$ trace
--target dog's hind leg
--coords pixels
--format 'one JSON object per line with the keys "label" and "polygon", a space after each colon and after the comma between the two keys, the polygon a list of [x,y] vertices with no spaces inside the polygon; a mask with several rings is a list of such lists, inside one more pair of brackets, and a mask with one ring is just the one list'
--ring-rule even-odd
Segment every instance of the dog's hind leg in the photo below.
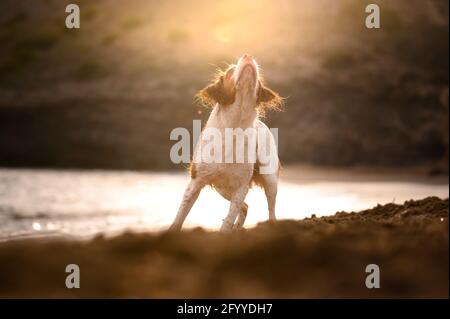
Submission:
{"label": "dog's hind leg", "polygon": [[[247,216],[248,206],[245,202],[241,204],[240,210],[237,219],[237,220],[233,226],[233,229],[237,229],[242,228],[245,222]],[[230,193],[218,188],[216,188],[216,190],[220,195],[226,199],[226,200],[231,201],[231,197]]]}
{"label": "dog's hind leg", "polygon": [[275,212],[275,208],[277,191],[278,178],[278,174],[260,174],[262,185],[264,189],[267,200],[269,213],[269,220],[276,220]]}
{"label": "dog's hind leg", "polygon": [[205,185],[205,183],[201,181],[197,178],[198,179],[191,179],[189,184],[185,191],[182,201],[175,219],[170,228],[170,230],[180,230],[188,214],[199,195],[201,190]]}
{"label": "dog's hind leg", "polygon": [[248,206],[245,202],[243,203],[242,203],[240,212],[239,213],[237,220],[233,227],[233,229],[238,229],[242,228],[245,222],[247,216]]}

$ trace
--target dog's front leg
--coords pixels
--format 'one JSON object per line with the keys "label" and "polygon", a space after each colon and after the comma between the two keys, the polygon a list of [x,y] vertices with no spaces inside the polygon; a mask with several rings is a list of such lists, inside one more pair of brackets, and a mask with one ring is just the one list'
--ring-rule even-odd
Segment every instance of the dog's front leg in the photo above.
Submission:
{"label": "dog's front leg", "polygon": [[229,201],[231,202],[229,211],[227,216],[224,220],[221,228],[221,232],[230,232],[232,229],[236,219],[244,204],[244,201],[249,189],[248,185],[246,186],[242,186],[236,193],[231,196],[231,200]]}
{"label": "dog's front leg", "polygon": [[188,214],[199,195],[201,190],[205,184],[196,179],[192,179],[189,184],[185,191],[182,202],[180,206],[177,214],[175,219],[170,228],[173,231],[177,231],[181,229],[184,222]]}

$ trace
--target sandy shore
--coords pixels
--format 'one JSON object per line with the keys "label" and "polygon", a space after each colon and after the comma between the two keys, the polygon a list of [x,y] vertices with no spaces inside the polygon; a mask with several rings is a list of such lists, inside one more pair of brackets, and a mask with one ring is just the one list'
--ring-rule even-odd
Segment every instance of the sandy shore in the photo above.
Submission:
{"label": "sandy shore", "polygon": [[[402,205],[388,204],[357,213],[337,213],[333,216],[292,221],[288,220],[274,223],[263,223],[252,229],[241,231],[228,235],[196,229],[178,233],[146,234],[125,234],[109,239],[101,237],[88,241],[46,240],[25,240],[0,243],[0,297],[64,297],[244,297],[351,297],[375,298],[380,297],[448,297],[449,250],[448,223],[448,200],[431,197],[418,201],[408,201]],[[65,286],[66,264],[79,264],[81,271],[81,288],[68,290]],[[381,275],[381,289],[367,289],[365,285],[365,267],[369,264],[379,264]]]}

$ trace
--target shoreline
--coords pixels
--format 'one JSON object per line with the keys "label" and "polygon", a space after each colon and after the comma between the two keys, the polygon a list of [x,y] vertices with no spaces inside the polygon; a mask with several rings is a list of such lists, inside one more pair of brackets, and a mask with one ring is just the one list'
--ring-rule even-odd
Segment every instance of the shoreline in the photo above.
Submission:
{"label": "shoreline", "polygon": [[[318,165],[314,164],[298,164],[290,163],[282,166],[281,171],[281,178],[287,181],[300,181],[304,182],[320,180],[335,181],[339,181],[343,182],[348,181],[395,181],[420,182],[434,184],[448,184],[450,180],[448,166],[443,167],[430,164],[402,166],[381,166],[365,165],[343,166]],[[54,167],[0,166],[0,171],[7,171],[48,172],[83,173],[90,173],[94,172],[103,173],[121,173],[128,174],[132,173],[141,174],[176,174],[185,173],[189,175],[185,167],[175,167],[172,169],[127,169],[93,168]]]}
{"label": "shoreline", "polygon": [[[126,230],[135,231],[157,231],[166,229],[171,223],[188,181],[188,175],[182,172],[174,173],[99,171],[18,170],[12,171],[0,170],[0,178],[3,182],[3,191],[0,197],[0,241],[34,235],[41,237],[47,234],[52,237],[62,235],[87,237],[102,233],[114,235]],[[424,180],[424,174],[419,172],[407,174],[409,180],[402,179],[396,175],[407,173],[398,172],[393,178],[393,171],[382,175],[379,171],[372,173],[366,169],[358,168],[343,170],[334,168],[286,166],[281,176],[278,195],[277,216],[280,220],[292,219],[299,220],[314,214],[318,216],[332,215],[337,211],[360,211],[379,204],[400,203],[410,199],[420,199],[429,196],[448,197],[448,181],[442,177],[430,177]],[[203,227],[210,230],[216,230],[220,227],[221,221],[230,204],[208,186],[203,191],[185,224],[188,227]],[[246,199],[250,208],[246,224],[251,227],[267,219],[266,199],[262,190],[254,187],[249,193]],[[420,179],[425,183],[413,182]],[[22,199],[27,193],[26,200]]]}
{"label": "shoreline", "polygon": [[430,165],[421,165],[405,167],[375,166],[362,166],[344,167],[324,166],[291,164],[282,168],[281,173],[281,179],[285,181],[293,181],[305,183],[314,182],[322,180],[344,182],[404,182],[419,183],[435,185],[442,185],[449,184],[449,176],[448,171],[443,171],[436,174],[431,174]]}

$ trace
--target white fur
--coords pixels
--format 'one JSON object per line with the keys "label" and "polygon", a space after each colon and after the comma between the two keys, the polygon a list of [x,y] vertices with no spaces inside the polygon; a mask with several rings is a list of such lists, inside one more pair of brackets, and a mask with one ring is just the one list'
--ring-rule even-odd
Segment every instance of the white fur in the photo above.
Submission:
{"label": "white fur", "polygon": [[[274,147],[274,138],[266,125],[258,119],[257,105],[257,96],[259,73],[259,68],[253,59],[245,54],[238,62],[231,76],[227,80],[232,81],[236,88],[235,100],[233,104],[225,106],[216,103],[204,128],[217,128],[224,138],[225,128],[249,128],[262,129],[271,143],[257,144],[257,149],[270,153],[270,161],[276,165],[276,172],[269,174],[259,174],[259,181],[265,192],[267,198],[270,220],[275,220],[275,200],[277,191],[279,159],[276,150],[267,151],[267,147]],[[222,224],[221,231],[228,232],[235,228],[243,227],[247,214],[248,205],[244,202],[251,184],[254,172],[255,164],[250,162],[238,163],[206,163],[201,161],[198,163],[194,163],[196,172],[186,189],[177,215],[171,227],[172,230],[179,230],[203,187],[207,185],[211,185],[219,193],[230,202],[229,212]],[[206,142],[201,137],[194,154],[195,159],[199,151]],[[256,158],[258,164],[261,159],[257,151]]]}

